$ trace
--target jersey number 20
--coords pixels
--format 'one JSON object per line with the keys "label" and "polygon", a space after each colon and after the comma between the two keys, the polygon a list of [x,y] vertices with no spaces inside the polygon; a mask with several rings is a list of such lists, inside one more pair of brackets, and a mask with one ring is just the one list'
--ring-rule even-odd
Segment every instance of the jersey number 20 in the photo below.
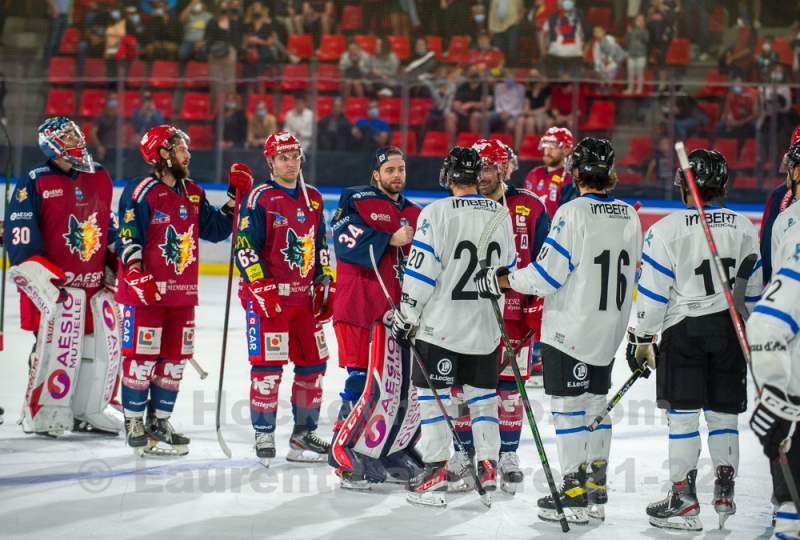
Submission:
{"label": "jersey number 20", "polygon": [[[611,256],[610,250],[604,250],[601,254],[594,259],[594,263],[601,265],[601,289],[599,305],[599,311],[607,311],[610,274]],[[620,311],[624,302],[627,289],[627,279],[623,272],[623,267],[630,266],[630,258],[627,250],[622,250],[617,259],[616,308]]]}

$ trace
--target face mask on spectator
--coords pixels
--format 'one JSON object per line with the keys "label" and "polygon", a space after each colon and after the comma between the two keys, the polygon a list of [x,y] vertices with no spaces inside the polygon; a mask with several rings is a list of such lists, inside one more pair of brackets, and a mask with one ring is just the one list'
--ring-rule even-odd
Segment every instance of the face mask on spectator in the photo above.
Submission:
{"label": "face mask on spectator", "polygon": [[574,2],[571,0],[564,0],[562,4],[562,8],[566,11],[572,11],[574,8]]}
{"label": "face mask on spectator", "polygon": [[109,100],[107,103],[107,108],[110,110],[112,110],[116,108],[118,103],[117,100]]}
{"label": "face mask on spectator", "polygon": [[164,15],[164,9],[160,8],[154,10],[154,15],[159,17]]}
{"label": "face mask on spectator", "polygon": [[118,10],[112,10],[110,13],[111,18],[115,20],[118,20],[120,17],[120,11]]}
{"label": "face mask on spectator", "polygon": [[203,7],[204,6],[200,3],[198,3],[194,5],[193,10],[198,13],[202,11]]}
{"label": "face mask on spectator", "polygon": [[776,71],[771,74],[772,80],[777,81],[779,81],[778,82],[783,80],[783,72],[779,71]]}
{"label": "face mask on spectator", "polygon": [[737,20],[737,25],[740,27],[744,27],[745,25],[744,19],[740,17]]}
{"label": "face mask on spectator", "polygon": [[373,119],[377,118],[379,114],[379,112],[378,108],[369,108],[368,111],[368,116]]}
{"label": "face mask on spectator", "polygon": [[474,16],[474,19],[476,23],[481,24],[485,21],[485,15],[483,14],[478,14]]}
{"label": "face mask on spectator", "polygon": [[764,43],[762,48],[764,52],[768,53],[769,52],[773,49],[772,48],[771,44],[767,43]]}
{"label": "face mask on spectator", "polygon": [[735,86],[732,88],[735,94],[741,94],[743,90],[744,89],[740,86]]}
{"label": "face mask on spectator", "polygon": [[225,106],[229,109],[234,109],[237,107],[237,103],[235,102],[227,102]]}
{"label": "face mask on spectator", "polygon": [[515,80],[511,79],[506,79],[505,82],[506,86],[510,88],[514,86],[515,84]]}
{"label": "face mask on spectator", "polygon": [[140,16],[139,14],[135,14],[131,16],[131,22],[135,23],[133,24],[138,24],[140,21]]}
{"label": "face mask on spectator", "polygon": [[255,112],[257,117],[262,119],[266,117],[267,112],[264,110],[260,110]]}

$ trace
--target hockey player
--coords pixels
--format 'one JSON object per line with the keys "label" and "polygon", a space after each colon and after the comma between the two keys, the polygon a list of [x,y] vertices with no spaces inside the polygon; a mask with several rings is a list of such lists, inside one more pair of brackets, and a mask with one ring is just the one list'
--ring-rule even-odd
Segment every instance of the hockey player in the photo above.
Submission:
{"label": "hockey player", "polygon": [[[787,257],[795,255],[794,244],[790,241],[783,242],[785,237],[793,237],[793,229],[800,221],[800,204],[791,204],[780,212],[774,220],[771,231],[770,256],[770,263],[780,267]],[[800,141],[791,146],[783,159],[781,170],[786,172],[787,176],[786,184],[787,188],[786,196],[782,197],[782,200],[795,201],[800,191]]]}
{"label": "hockey player", "polygon": [[[198,271],[199,239],[217,242],[227,239],[232,232],[234,205],[231,199],[217,211],[207,200],[203,189],[189,178],[189,138],[181,131],[171,126],[164,125],[150,129],[141,140],[140,149],[143,158],[152,168],[150,175],[132,180],[124,189],[119,204],[119,213],[122,223],[116,249],[120,262],[120,276],[116,298],[123,310],[123,356],[122,397],[127,441],[137,455],[186,455],[190,439],[175,431],[169,421],[174,408],[185,364],[194,355],[195,307],[198,303]],[[249,189],[253,179],[246,168],[234,164],[229,176],[228,196],[234,199],[237,189],[243,192]]]}
{"label": "hockey player", "polygon": [[549,215],[553,217],[560,206],[572,200],[578,196],[578,192],[573,184],[570,171],[565,168],[565,161],[573,149],[573,134],[566,128],[552,127],[540,139],[539,147],[543,152],[544,165],[537,167],[530,171],[524,181],[524,188],[538,195],[544,202]]}
{"label": "hockey player", "polygon": [[[702,201],[694,201],[681,168],[675,177],[687,210],[680,210],[658,221],[646,234],[636,306],[638,317],[637,327],[629,329],[626,357],[632,372],[644,364],[657,371],[657,404],[667,410],[670,434],[669,454],[671,490],[665,499],[649,505],[647,509],[651,524],[657,527],[690,530],[702,530],[698,516],[700,509],[695,490],[696,468],[700,452],[699,420],[702,408],[709,429],[708,444],[716,476],[713,503],[721,523],[736,510],[733,498],[739,455],[737,415],[747,410],[746,365],[706,243],[705,235],[694,206],[701,203],[706,209],[706,219],[712,226],[717,250],[733,281],[741,264],[749,257],[753,258],[746,282],[745,301],[755,304],[761,291],[761,266],[755,263],[759,252],[757,230],[747,218],[725,208],[710,207],[712,201],[722,200],[727,192],[728,170],[725,158],[717,152],[700,149],[691,152],[688,157]],[[655,343],[659,330],[663,333],[659,348]]]}
{"label": "hockey player", "polygon": [[[614,355],[625,334],[631,308],[631,295],[642,238],[640,221],[633,207],[608,195],[617,180],[614,170],[614,152],[607,140],[588,138],[580,142],[569,157],[566,165],[581,196],[560,207],[553,219],[553,225],[537,260],[526,267],[509,273],[501,267],[492,267],[478,281],[479,292],[497,294],[509,288],[520,293],[545,297],[542,332],[542,352],[545,394],[550,395],[563,482],[559,495],[570,523],[587,524],[590,517],[604,519],[604,505],[607,501],[606,476],[611,438],[611,424],[608,418],[591,434],[586,427],[606,406],[606,395],[610,387]],[[538,500],[540,518],[547,521],[558,521],[552,495]]]}
{"label": "hockey player", "polygon": [[[531,263],[539,253],[550,227],[550,219],[540,198],[528,191],[506,184],[513,171],[513,160],[509,160],[509,149],[497,140],[479,140],[473,147],[481,156],[481,171],[478,188],[482,196],[508,206],[514,234],[519,267],[524,267]],[[500,374],[497,390],[500,406],[498,411],[501,441],[501,448],[498,469],[502,489],[512,494],[524,479],[517,454],[523,421],[523,408],[511,367],[507,366]],[[530,364],[531,344],[541,337],[542,301],[535,297],[510,291],[505,297],[504,320],[512,345],[520,351],[516,359],[523,379],[527,381],[531,377]],[[472,478],[467,472],[462,453],[456,450],[447,466],[452,489],[471,488]],[[460,438],[470,454],[474,454],[469,413],[453,419]],[[525,343],[520,343],[530,327],[534,332],[534,337]],[[462,395],[461,387],[453,387],[454,400]],[[505,360],[504,349],[501,341],[501,365]]]}
{"label": "hockey player", "polygon": [[[450,388],[457,384],[462,386],[465,400],[470,408],[479,480],[488,493],[496,489],[496,469],[500,446],[497,394],[500,334],[490,303],[479,298],[471,283],[477,265],[477,244],[485,226],[501,205],[479,195],[477,191],[480,171],[480,157],[475,149],[454,147],[446,158],[440,173],[440,184],[448,190],[450,197],[433,202],[422,210],[405,271],[401,303],[394,315],[392,333],[401,347],[407,347],[416,329],[416,348],[435,388],[446,405],[450,402]],[[443,416],[416,362],[412,371],[412,381],[417,388],[422,428],[421,444],[424,448],[425,469],[422,477],[412,483],[407,499],[413,505],[446,506],[448,445],[453,440]],[[515,263],[515,249],[511,223],[506,219],[495,233],[487,254],[493,263],[512,267]]]}
{"label": "hockey player", "polygon": [[255,451],[265,468],[276,454],[274,435],[278,402],[278,392],[284,366],[291,359],[294,365],[294,380],[291,399],[294,424],[287,461],[318,462],[327,460],[329,445],[316,434],[322,399],[322,382],[329,354],[322,324],[330,320],[334,306],[335,285],[330,280],[331,274],[321,193],[303,183],[301,168],[303,153],[299,140],[289,132],[280,132],[269,137],[265,143],[264,154],[271,171],[271,179],[253,189],[242,199],[236,242],[236,263],[243,280],[240,294],[247,302],[247,330],[251,368],[251,418],[255,433]]}
{"label": "hockey player", "polygon": [[84,136],[76,124],[67,118],[57,117],[46,120],[39,129],[39,144],[48,161],[35,167],[20,179],[8,204],[5,241],[11,266],[9,276],[21,291],[21,329],[33,332],[37,340],[31,360],[31,372],[23,410],[23,431],[56,435],[70,429],[118,434],[122,427],[120,420],[107,408],[119,368],[119,325],[113,297],[104,287],[114,288],[114,276],[104,283],[105,261],[114,257],[109,248],[117,238],[117,224],[111,209],[113,187],[108,172],[93,160],[86,150]]}
{"label": "hockey player", "polygon": [[[347,369],[348,374],[342,396],[342,404],[334,431],[334,441],[342,424],[364,392],[370,353],[370,330],[375,323],[381,320],[390,306],[375,275],[370,256],[371,247],[384,283],[395,304],[399,304],[403,272],[421,207],[402,195],[406,179],[405,157],[397,147],[381,147],[375,153],[372,160],[373,170],[370,185],[344,189],[332,225],[337,265],[337,301],[333,313],[333,323],[338,345],[340,367]],[[364,479],[340,468],[333,457],[331,465],[336,467],[345,488],[363,489],[367,487]]]}

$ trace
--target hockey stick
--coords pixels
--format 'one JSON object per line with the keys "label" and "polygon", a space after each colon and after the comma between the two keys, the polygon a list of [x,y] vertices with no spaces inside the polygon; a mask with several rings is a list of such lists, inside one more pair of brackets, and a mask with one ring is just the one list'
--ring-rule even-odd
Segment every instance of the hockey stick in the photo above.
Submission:
{"label": "hockey stick", "polygon": [[228,459],[232,458],[232,453],[224,440],[221,429],[221,409],[223,390],[224,373],[227,345],[227,339],[228,335],[232,286],[234,262],[236,243],[236,233],[238,222],[238,216],[242,195],[242,191],[237,189],[233,217],[233,222],[231,242],[231,250],[229,266],[224,320],[223,327],[223,333],[219,380],[217,397],[216,418],[216,430],[218,441],[223,451]]}
{"label": "hockey stick", "polygon": [[588,426],[588,431],[593,432],[617,404],[625,394],[639,378],[643,376],[646,378],[649,376],[650,370],[646,365],[636,369],[622,387],[612,398],[608,403],[606,409],[595,417],[594,421]]}
{"label": "hockey stick", "polygon": [[[708,246],[715,264],[718,277],[722,285],[731,318],[745,359],[754,382],[757,382],[752,369],[750,350],[742,320],[736,308],[732,292],[727,279],[727,272],[720,258],[709,226],[706,220],[698,188],[692,170],[689,165],[687,154],[683,142],[676,142],[675,147],[683,171],[695,202],[695,208],[699,215],[699,220],[703,228]],[[800,508],[800,499],[786,456],[783,443],[779,448],[779,463],[789,489],[792,500],[796,508]],[[760,392],[756,383],[756,392],[760,397]]]}
{"label": "hockey stick", "polygon": [[[562,506],[545,451],[522,378],[516,361],[512,360],[510,362],[516,383],[529,423],[553,500],[561,527],[563,532],[568,532],[570,529]],[[485,270],[489,265],[487,255],[489,244],[495,232],[509,215],[509,209],[505,206],[501,206],[485,227],[478,244],[477,252],[480,268]],[[491,297],[491,303],[501,334],[506,351],[514,351],[502,316],[497,298]]]}
{"label": "hockey stick", "polygon": [[[415,359],[420,370],[439,407],[455,441],[458,445],[459,450],[466,463],[471,463],[471,460],[453,424],[450,416],[431,380],[418,351],[413,343],[409,343],[410,348],[412,355]],[[398,310],[392,299],[379,272],[378,266],[374,254],[373,246],[370,244],[369,249],[370,259],[378,281],[389,303],[393,310]],[[474,482],[482,503],[488,507],[491,507],[491,500],[481,482],[474,467],[468,467],[471,471]]]}
{"label": "hockey stick", "polygon": [[757,255],[751,254],[742,261],[737,272],[733,289],[733,300],[737,310],[745,323],[750,315],[746,305],[746,289],[749,278],[757,261]]}
{"label": "hockey stick", "polygon": [[[4,124],[0,121],[0,133],[3,139],[1,146],[5,147],[7,152],[6,161],[6,171],[4,197],[4,207],[3,220],[7,219],[7,214],[9,199],[10,182],[11,172],[11,150],[10,137]],[[4,325],[5,303],[6,277],[6,259],[7,251],[5,243],[3,241],[2,254],[2,270],[0,271],[2,282],[0,286],[0,351],[4,351]]]}
{"label": "hockey stick", "polygon": [[200,375],[200,379],[203,380],[208,377],[208,373],[204,371],[197,361],[193,358],[190,358],[189,361],[198,373]]}

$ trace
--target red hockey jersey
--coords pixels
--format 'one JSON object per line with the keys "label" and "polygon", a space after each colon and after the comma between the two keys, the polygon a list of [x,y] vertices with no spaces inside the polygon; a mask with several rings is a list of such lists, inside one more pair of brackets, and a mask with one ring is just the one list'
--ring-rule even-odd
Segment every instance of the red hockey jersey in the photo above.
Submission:
{"label": "red hockey jersey", "polygon": [[560,206],[577,197],[578,193],[573,184],[571,174],[562,167],[548,172],[546,166],[542,165],[533,169],[526,177],[524,183],[524,188],[539,196],[545,204],[548,214],[552,218]]}

